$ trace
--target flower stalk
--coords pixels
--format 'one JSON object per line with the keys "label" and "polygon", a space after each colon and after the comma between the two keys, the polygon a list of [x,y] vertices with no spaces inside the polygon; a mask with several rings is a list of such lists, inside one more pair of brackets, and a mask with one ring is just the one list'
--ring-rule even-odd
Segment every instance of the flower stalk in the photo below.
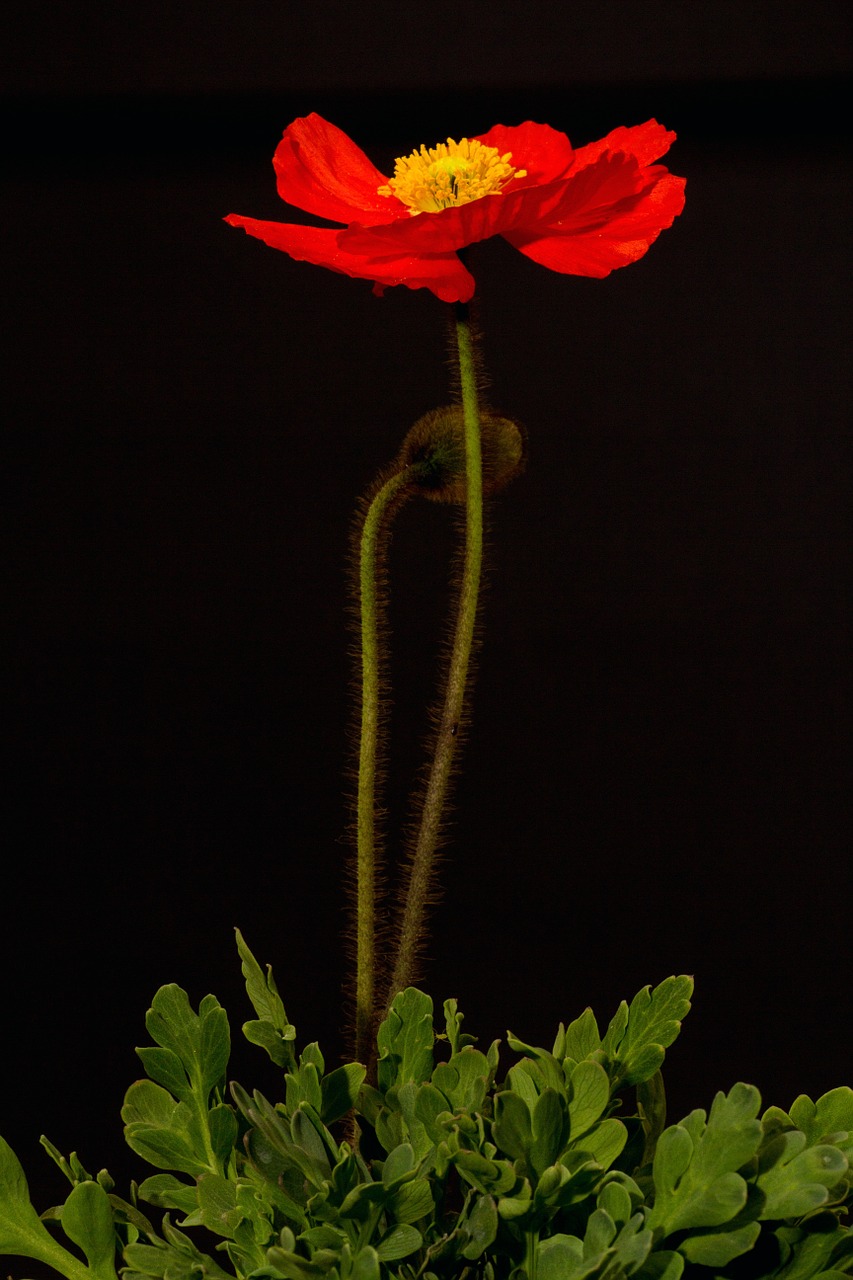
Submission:
{"label": "flower stalk", "polygon": [[387,479],[381,477],[377,488],[367,507],[359,538],[358,583],[361,668],[361,701],[356,812],[355,993],[355,1059],[366,1062],[372,1041],[375,1008],[377,913],[377,896],[380,862],[376,823],[376,799],[381,735],[382,661],[380,632],[382,607],[380,594],[390,518],[407,495],[406,490],[411,486],[414,468],[407,467],[393,472]]}
{"label": "flower stalk", "polygon": [[458,744],[474,641],[483,557],[483,490],[481,426],[475,355],[468,304],[457,303],[454,309],[457,359],[463,412],[466,486],[465,517],[465,547],[456,624],[432,761],[421,804],[416,837],[405,883],[405,899],[398,929],[395,960],[387,996],[387,1004],[412,981],[423,934],[426,910],[431,897],[436,858],[454,758]]}

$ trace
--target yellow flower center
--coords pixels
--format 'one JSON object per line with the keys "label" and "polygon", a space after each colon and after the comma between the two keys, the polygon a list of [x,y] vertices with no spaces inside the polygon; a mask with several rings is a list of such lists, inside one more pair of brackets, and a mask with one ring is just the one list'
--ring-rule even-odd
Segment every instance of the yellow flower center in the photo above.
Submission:
{"label": "yellow flower center", "polygon": [[438,212],[449,207],[465,204],[491,194],[498,194],[513,177],[526,177],[526,171],[516,169],[510,164],[511,152],[501,155],[497,149],[464,137],[458,143],[448,137],[447,142],[428,149],[424,145],[409,155],[396,159],[394,175],[387,184],[378,188],[378,194],[395,196],[408,207],[412,216],[422,212]]}

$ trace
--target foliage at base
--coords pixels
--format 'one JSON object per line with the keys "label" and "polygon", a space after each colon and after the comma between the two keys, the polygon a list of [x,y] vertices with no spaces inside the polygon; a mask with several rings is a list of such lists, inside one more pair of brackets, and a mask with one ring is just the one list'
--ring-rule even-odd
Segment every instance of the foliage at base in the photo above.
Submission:
{"label": "foliage at base", "polygon": [[93,1179],[73,1154],[66,1160],[45,1138],[42,1143],[73,1184],[66,1202],[38,1217],[17,1157],[0,1138],[0,1253],[35,1259],[74,1280],[151,1280],[592,1280],[763,1280],[836,1280],[853,1274],[853,1237],[847,1224],[853,1178],[853,1090],[843,1085],[815,1101],[799,1096],[788,1111],[762,1108],[758,1090],[744,1083],[717,1094],[711,1105],[667,1127],[661,1066],[690,1006],[692,979],[674,976],[622,1003],[602,1035],[591,1009],[558,1030],[550,1051],[507,1036],[514,1063],[501,1076],[498,1040],[484,1052],[466,1032],[455,1000],[446,1000],[438,1032],[431,998],[413,987],[399,993],[378,1033],[375,1080],[368,1084],[365,1066],[351,1062],[328,1072],[316,1042],[299,1050],[270,970],[264,971],[237,934],[248,994],[256,1015],[242,1030],[283,1072],[283,1096],[275,1101],[226,1080],[231,1038],[226,1013],[212,995],[194,1011],[184,990],[172,984],[157,991],[145,1023],[154,1045],[138,1050],[147,1078],[130,1085],[122,1112],[129,1147],[157,1171],[120,1199],[105,1171]]}

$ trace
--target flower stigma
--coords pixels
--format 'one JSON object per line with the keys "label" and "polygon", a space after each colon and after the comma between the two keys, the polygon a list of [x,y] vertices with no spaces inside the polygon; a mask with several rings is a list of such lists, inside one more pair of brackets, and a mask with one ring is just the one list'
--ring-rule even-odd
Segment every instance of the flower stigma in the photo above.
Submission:
{"label": "flower stigma", "polygon": [[526,171],[515,169],[510,163],[512,152],[501,155],[498,150],[471,139],[463,138],[458,143],[450,138],[429,149],[423,145],[409,155],[396,159],[394,175],[387,184],[378,188],[378,194],[397,197],[415,215],[424,212],[439,212],[449,207],[465,204],[489,195],[499,194],[510,179],[526,176]]}

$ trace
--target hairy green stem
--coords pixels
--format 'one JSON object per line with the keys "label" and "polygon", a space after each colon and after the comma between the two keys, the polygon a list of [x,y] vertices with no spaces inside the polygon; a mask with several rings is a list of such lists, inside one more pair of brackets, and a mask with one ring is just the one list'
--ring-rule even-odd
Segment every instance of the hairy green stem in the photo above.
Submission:
{"label": "hairy green stem", "polygon": [[411,472],[407,469],[394,474],[381,485],[368,506],[361,532],[359,552],[359,603],[361,650],[361,705],[357,803],[357,882],[355,917],[356,921],[355,1060],[366,1061],[371,1047],[374,1016],[376,972],[376,887],[378,868],[376,825],[376,794],[378,749],[380,737],[381,681],[379,577],[388,516],[399,494],[411,481]]}
{"label": "hairy green stem", "polygon": [[458,734],[461,722],[476,622],[483,554],[483,496],[480,418],[474,349],[467,305],[459,303],[455,308],[456,340],[464,422],[466,483],[465,547],[457,619],[432,762],[423,799],[416,841],[409,872],[405,903],[397,943],[397,953],[387,1001],[411,983],[422,936]]}

